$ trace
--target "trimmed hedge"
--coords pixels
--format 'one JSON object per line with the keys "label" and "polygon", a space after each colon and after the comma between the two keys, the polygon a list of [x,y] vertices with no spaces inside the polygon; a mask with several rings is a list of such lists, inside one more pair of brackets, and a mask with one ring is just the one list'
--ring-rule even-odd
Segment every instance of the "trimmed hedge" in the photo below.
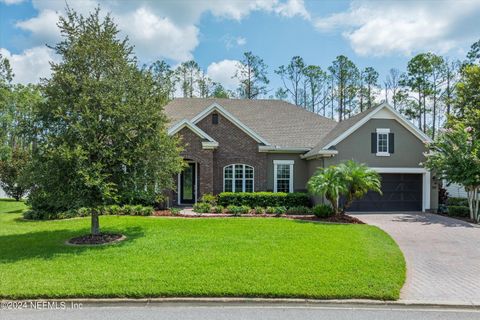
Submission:
{"label": "trimmed hedge", "polygon": [[[82,207],[82,208],[68,210],[68,211],[56,213],[52,213],[43,211],[38,211],[30,210],[26,211],[23,215],[24,219],[33,220],[47,220],[66,219],[78,217],[83,217],[90,216],[91,212],[91,208]],[[149,216],[153,214],[154,210],[152,206],[132,205],[119,206],[117,205],[110,205],[97,208],[99,211],[99,215],[120,215],[143,216]]]}
{"label": "trimmed hedge", "polygon": [[469,207],[465,206],[453,206],[453,205],[447,207],[447,212],[448,216],[457,217],[466,217],[466,218],[470,217],[470,214]]}
{"label": "trimmed hedge", "polygon": [[467,198],[449,197],[447,200],[447,205],[450,206],[464,206],[468,207],[468,200]]}
{"label": "trimmed hedge", "polygon": [[243,193],[223,192],[218,195],[218,204],[226,207],[230,205],[239,206],[248,206],[252,208],[257,207],[285,207],[289,208],[294,207],[310,207],[310,196],[306,193],[285,193],[261,192]]}

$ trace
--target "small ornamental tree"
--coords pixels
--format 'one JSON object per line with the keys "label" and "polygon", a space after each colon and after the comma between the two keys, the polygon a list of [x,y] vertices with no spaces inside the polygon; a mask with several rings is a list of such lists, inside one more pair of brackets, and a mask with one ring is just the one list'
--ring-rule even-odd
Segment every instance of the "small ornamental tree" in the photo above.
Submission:
{"label": "small ornamental tree", "polygon": [[431,170],[436,171],[440,178],[444,179],[449,183],[455,183],[464,186],[467,192],[470,212],[470,218],[478,223],[480,220],[479,210],[480,204],[480,137],[478,132],[473,128],[465,125],[459,122],[450,123],[450,128],[442,130],[434,142],[429,145],[430,152],[426,156],[425,166]]}
{"label": "small ornamental tree", "polygon": [[7,195],[18,201],[24,196],[26,195],[30,187],[28,171],[30,160],[30,153],[28,150],[24,150],[20,148],[16,148],[11,151],[11,153],[0,160],[0,186]]}
{"label": "small ornamental tree", "polygon": [[[362,198],[369,191],[381,193],[381,184],[379,174],[365,165],[357,163],[351,160],[335,166],[330,166],[326,168],[319,168],[315,174],[310,179],[308,183],[308,188],[311,193],[320,196],[324,196],[331,204],[336,215],[344,214],[354,200]],[[339,204],[339,199],[344,198],[343,206]]]}
{"label": "small ornamental tree", "polygon": [[91,233],[97,236],[100,232],[97,208],[102,205],[117,203],[135,202],[138,197],[143,202],[154,202],[161,197],[163,190],[173,187],[173,176],[181,170],[183,164],[177,139],[169,136],[166,129],[167,120],[162,107],[167,102],[165,93],[156,87],[156,82],[149,70],[140,70],[127,39],[118,39],[119,30],[108,14],[103,19],[98,8],[86,18],[67,8],[66,16],[61,18],[58,25],[64,39],[53,48],[62,59],[60,63],[52,63],[52,77],[42,82],[42,90],[45,100],[35,111],[35,127],[40,128],[36,134],[36,146],[34,154],[33,179],[34,185],[28,201],[33,210],[58,212],[80,207],[90,207],[92,216]]}

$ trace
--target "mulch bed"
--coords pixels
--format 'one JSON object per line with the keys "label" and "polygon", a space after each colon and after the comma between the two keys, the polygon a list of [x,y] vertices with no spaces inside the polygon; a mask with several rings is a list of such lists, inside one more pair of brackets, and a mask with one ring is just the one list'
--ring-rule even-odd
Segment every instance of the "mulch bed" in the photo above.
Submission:
{"label": "mulch bed", "polygon": [[296,220],[312,221],[325,222],[337,223],[358,224],[365,224],[357,218],[347,215],[341,215],[337,217],[335,216],[327,218],[319,218],[313,215],[283,215],[279,216],[274,214],[244,214],[236,216],[232,214],[223,213],[221,214],[216,214],[210,213],[190,215],[191,214],[182,214],[172,215],[169,210],[160,210],[154,212],[153,216],[167,216],[181,218],[225,218],[232,217],[230,218],[239,217],[264,218],[282,218]]}
{"label": "mulch bed", "polygon": [[78,237],[70,239],[67,244],[78,245],[99,245],[111,243],[116,242],[118,242],[126,238],[121,234],[102,233],[104,234],[96,235],[91,235],[91,234]]}

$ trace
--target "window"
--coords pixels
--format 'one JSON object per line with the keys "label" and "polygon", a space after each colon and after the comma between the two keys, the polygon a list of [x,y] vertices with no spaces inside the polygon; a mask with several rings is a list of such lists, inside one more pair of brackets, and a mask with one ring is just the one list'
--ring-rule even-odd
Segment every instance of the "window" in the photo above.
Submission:
{"label": "window", "polygon": [[388,156],[390,155],[389,150],[389,136],[390,130],[388,129],[378,129],[376,130],[377,138],[377,151],[376,155],[379,156]]}
{"label": "window", "polygon": [[248,165],[242,164],[233,164],[224,167],[224,192],[254,192],[254,171],[253,167]]}
{"label": "window", "polygon": [[217,113],[213,113],[212,116],[212,124],[218,124],[219,120],[218,115]]}
{"label": "window", "polygon": [[274,160],[274,192],[293,192],[293,170],[294,160]]}

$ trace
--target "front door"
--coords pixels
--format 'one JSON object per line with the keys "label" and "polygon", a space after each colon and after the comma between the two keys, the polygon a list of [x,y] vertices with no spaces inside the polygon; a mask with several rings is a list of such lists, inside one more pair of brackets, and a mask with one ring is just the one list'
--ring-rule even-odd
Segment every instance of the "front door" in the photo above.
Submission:
{"label": "front door", "polygon": [[188,163],[188,165],[180,175],[180,200],[181,204],[191,204],[195,203],[196,185],[196,167],[195,163]]}

